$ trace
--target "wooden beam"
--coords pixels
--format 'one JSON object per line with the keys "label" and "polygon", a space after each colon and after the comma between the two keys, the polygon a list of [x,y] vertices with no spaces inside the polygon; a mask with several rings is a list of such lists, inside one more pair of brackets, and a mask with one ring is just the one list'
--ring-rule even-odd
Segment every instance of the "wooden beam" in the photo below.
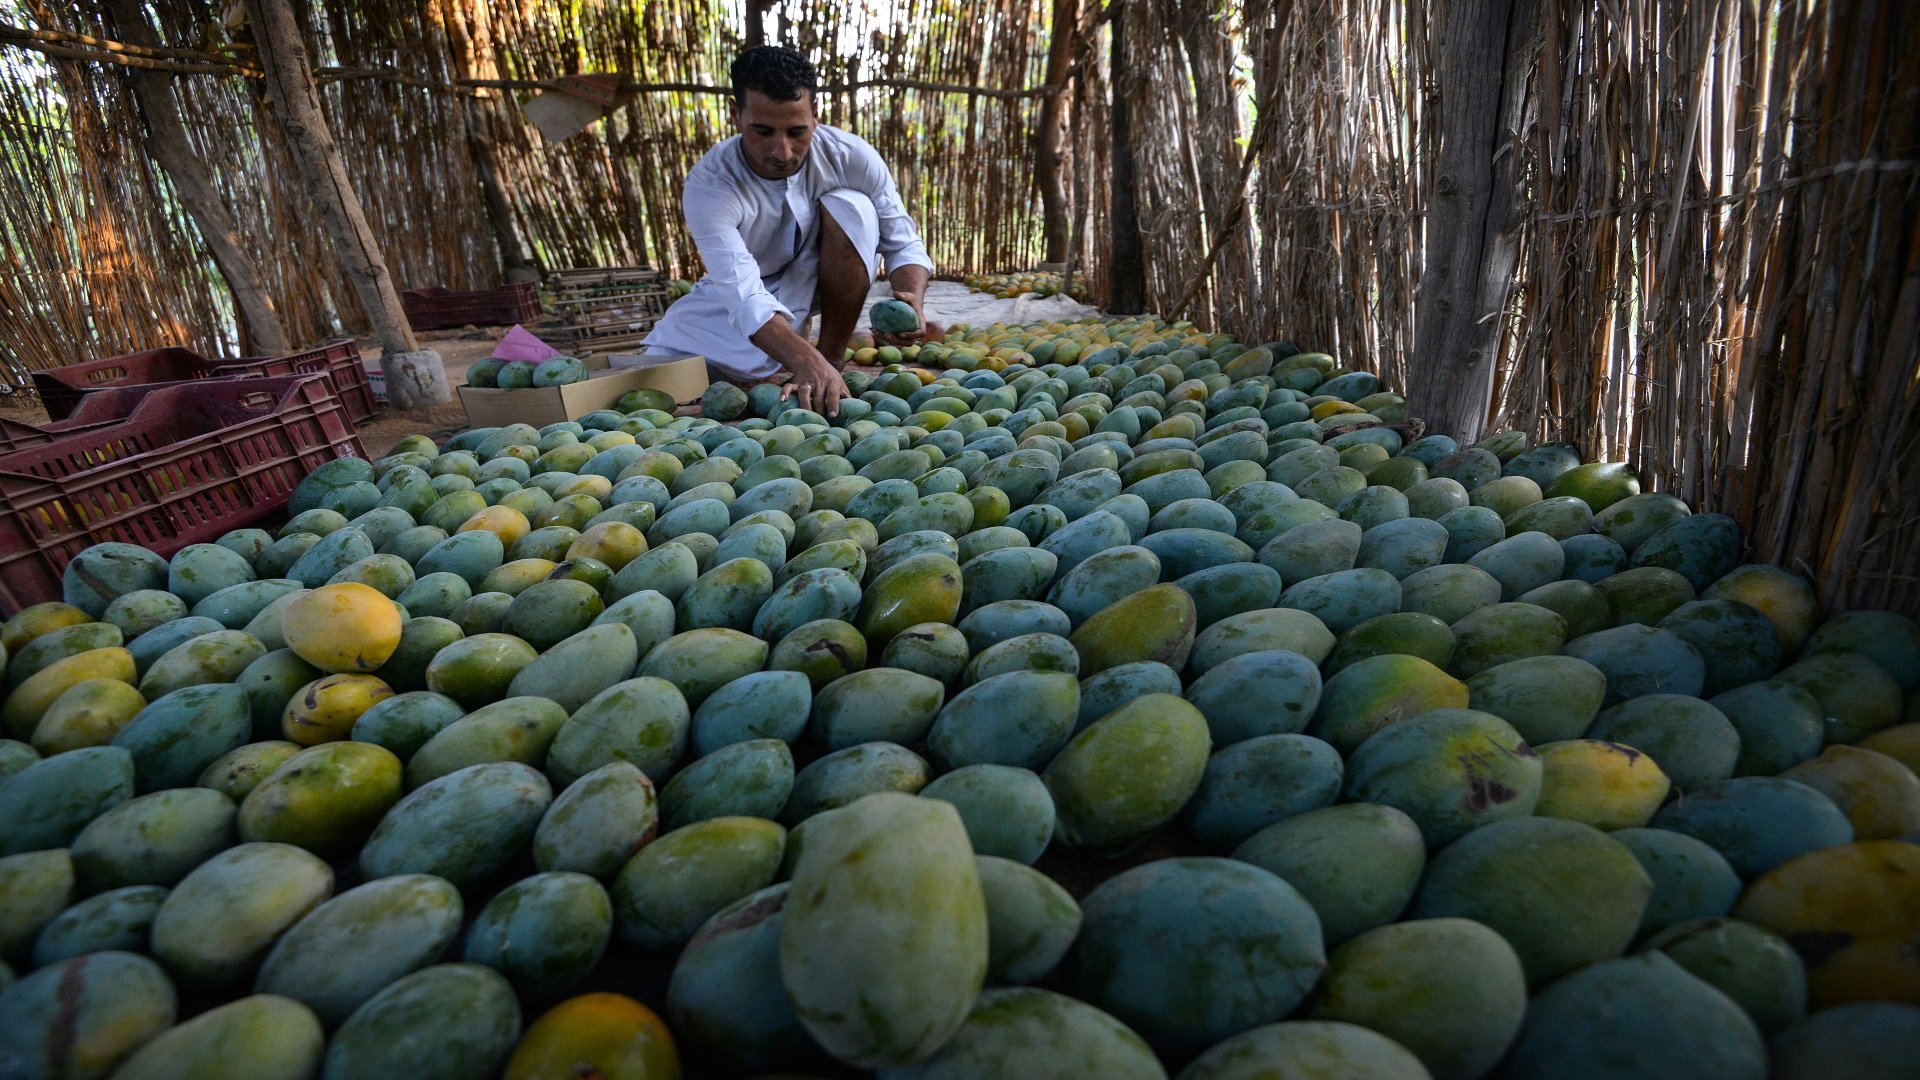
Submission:
{"label": "wooden beam", "polygon": [[1538,0],[1453,0],[1445,9],[1435,53],[1438,130],[1443,134],[1429,204],[1426,258],[1416,303],[1414,352],[1408,374],[1407,415],[1425,420],[1428,430],[1452,436],[1464,446],[1481,439],[1492,399],[1496,353],[1516,265],[1520,222],[1514,146],[1526,98],[1526,78],[1537,46]]}
{"label": "wooden beam", "polygon": [[400,408],[444,403],[452,399],[442,362],[431,350],[420,350],[377,242],[320,107],[312,69],[291,5],[282,0],[246,0],[248,15],[271,102],[322,227],[331,240],[345,272],[369,318],[383,353],[382,364],[388,378],[388,399]]}
{"label": "wooden beam", "polygon": [[[233,299],[239,316],[242,354],[281,355],[292,350],[260,268],[241,244],[234,218],[188,138],[173,91],[172,76],[153,70],[129,67],[126,75],[145,125],[144,146],[158,168],[167,176],[178,198],[192,220]],[[139,0],[108,0],[107,11],[126,47],[151,55],[161,54],[156,33],[147,22]]]}

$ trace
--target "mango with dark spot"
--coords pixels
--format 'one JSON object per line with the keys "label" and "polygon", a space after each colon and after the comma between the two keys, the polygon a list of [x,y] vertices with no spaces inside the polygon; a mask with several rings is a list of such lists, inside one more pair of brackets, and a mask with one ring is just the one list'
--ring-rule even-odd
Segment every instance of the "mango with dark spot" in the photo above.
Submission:
{"label": "mango with dark spot", "polygon": [[690,940],[674,966],[667,992],[667,1009],[674,1033],[694,1050],[745,1068],[771,1067],[802,1059],[813,1048],[780,981],[779,945],[789,884],[782,882],[747,895],[715,912]]}
{"label": "mango with dark spot", "polygon": [[[766,662],[768,670],[796,672],[805,676],[812,690],[818,690],[836,679],[864,668],[868,658],[867,640],[854,625],[837,619],[820,619],[798,626],[775,645]],[[957,647],[961,654],[952,671],[955,678],[965,660],[965,643],[959,632],[947,624],[927,623],[905,630],[890,642],[883,663],[940,678],[945,665],[926,662],[938,659],[937,649]],[[923,663],[930,671],[916,665]]]}
{"label": "mango with dark spot", "polygon": [[1407,813],[1418,824],[1430,847],[1439,848],[1477,828],[1532,813],[1541,791],[1543,768],[1540,759],[1509,724],[1490,714],[1467,709],[1441,708],[1393,723],[1372,734],[1353,751],[1344,789],[1350,799],[1392,806]]}
{"label": "mango with dark spot", "polygon": [[34,971],[0,991],[0,1013],[9,1021],[0,1027],[0,1071],[23,1080],[62,1077],[104,1077],[137,1048],[171,1026],[177,1014],[177,995],[164,970],[149,958],[131,952],[107,951],[75,957]]}
{"label": "mango with dark spot", "polygon": [[1645,695],[1626,700],[1600,713],[1588,731],[1588,738],[1626,745],[1650,756],[1662,772],[1683,792],[1694,791],[1732,776],[1739,754],[1740,740],[1737,730],[1718,709],[1696,697],[1678,693]]}

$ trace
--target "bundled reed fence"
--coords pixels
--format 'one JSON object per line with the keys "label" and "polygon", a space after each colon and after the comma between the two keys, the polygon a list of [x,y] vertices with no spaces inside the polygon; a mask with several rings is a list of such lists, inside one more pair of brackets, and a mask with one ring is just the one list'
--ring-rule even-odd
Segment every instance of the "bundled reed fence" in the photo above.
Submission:
{"label": "bundled reed fence", "polygon": [[1920,235],[1920,109],[1920,16],[1906,4],[1725,0],[1592,6],[1556,0],[1541,4],[1533,94],[1519,153],[1531,212],[1522,221],[1521,255],[1491,413],[1494,423],[1576,443],[1591,456],[1633,461],[1650,485],[1747,523],[1753,556],[1790,565],[1815,581],[1827,605],[1920,609],[1920,481],[1910,461],[1920,445]]}
{"label": "bundled reed fence", "polygon": [[[680,216],[678,195],[686,170],[729,131],[726,67],[745,41],[747,14],[737,3],[481,3],[476,0],[318,0],[300,10],[322,83],[322,105],[389,266],[399,284],[479,288],[496,284],[517,260],[547,267],[650,263],[677,275],[698,276],[698,258]],[[0,4],[0,23],[60,38],[51,54],[1,47],[8,77],[0,80],[0,301],[0,339],[19,368],[43,368],[163,342],[228,353],[244,347],[219,277],[201,254],[196,230],[141,148],[142,121],[121,67],[95,61],[84,41],[116,40],[116,27],[95,9],[17,0]],[[795,1],[754,3],[777,39],[809,52],[835,90],[822,96],[823,118],[870,139],[891,162],[941,271],[960,274],[1034,264],[1042,255],[1039,215],[1028,164],[1052,10],[1049,0],[998,0],[961,11],[946,0],[904,0],[890,9]],[[316,228],[267,100],[252,77],[245,28],[230,42],[215,41],[200,4],[158,0],[144,5],[160,40],[211,62],[160,60],[189,72],[173,80],[185,127],[277,305],[289,338],[306,343],[366,322]],[[635,93],[585,134],[549,145],[517,108],[529,89],[472,89],[461,80],[528,82],[603,70],[636,82],[686,87]],[[491,173],[504,205],[490,205],[484,174]]]}

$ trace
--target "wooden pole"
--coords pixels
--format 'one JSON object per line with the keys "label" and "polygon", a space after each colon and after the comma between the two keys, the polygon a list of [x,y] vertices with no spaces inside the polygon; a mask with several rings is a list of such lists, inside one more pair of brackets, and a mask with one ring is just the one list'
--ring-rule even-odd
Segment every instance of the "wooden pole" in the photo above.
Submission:
{"label": "wooden pole", "polygon": [[[1048,263],[1063,263],[1069,258],[1070,214],[1064,176],[1067,94],[1056,91],[1042,101],[1036,132],[1035,183],[1041,200],[1045,257]],[[1051,87],[1064,84],[1076,41],[1079,16],[1077,0],[1054,0],[1046,82]]]}
{"label": "wooden pole", "polygon": [[1116,314],[1137,314],[1145,309],[1145,288],[1143,248],[1137,217],[1130,112],[1126,95],[1130,88],[1133,58],[1127,54],[1125,0],[1111,0],[1118,10],[1112,21],[1111,53],[1112,93],[1110,112],[1112,143],[1110,214],[1109,310]]}
{"label": "wooden pole", "polygon": [[1428,430],[1453,436],[1464,446],[1481,438],[1492,399],[1495,356],[1516,264],[1520,220],[1514,146],[1526,97],[1526,78],[1537,24],[1538,0],[1457,0],[1446,6],[1435,54],[1435,78],[1439,96],[1437,126],[1443,134],[1430,199],[1426,256],[1416,311],[1414,354],[1408,373],[1407,414],[1425,420]]}
{"label": "wooden pole", "polygon": [[[462,104],[464,133],[499,251],[505,281],[538,280],[538,271],[530,266],[518,236],[512,205],[500,180],[493,144],[486,134],[485,111],[492,103],[478,94],[466,98]],[[443,0],[443,12],[457,74],[464,79],[480,75],[481,51],[477,35],[484,27],[477,25],[476,17],[485,18],[485,11],[472,8],[472,0]]]}
{"label": "wooden pole", "polygon": [[320,107],[310,61],[288,0],[246,0],[246,8],[270,98],[322,227],[332,241],[343,268],[371,322],[374,336],[380,345],[389,401],[399,408],[448,403],[452,398],[443,363],[437,353],[419,348],[385,262]]}
{"label": "wooden pole", "polygon": [[[240,243],[234,219],[189,139],[172,89],[173,76],[149,69],[127,68],[127,76],[146,127],[143,143],[154,162],[170,181],[182,205],[194,222],[234,301],[239,316],[242,354],[282,355],[292,348],[258,265]],[[139,0],[109,0],[108,11],[121,38],[134,47],[159,52],[158,36],[146,20]]]}

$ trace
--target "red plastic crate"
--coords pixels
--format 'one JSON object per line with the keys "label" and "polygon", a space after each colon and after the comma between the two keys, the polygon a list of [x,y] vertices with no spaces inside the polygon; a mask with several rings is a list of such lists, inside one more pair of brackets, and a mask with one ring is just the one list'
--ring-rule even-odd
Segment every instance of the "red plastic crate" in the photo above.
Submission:
{"label": "red plastic crate", "polygon": [[408,290],[402,293],[403,308],[410,324],[416,330],[444,329],[472,325],[508,325],[532,321],[541,314],[537,282],[520,282],[485,290],[457,292],[437,286]]}
{"label": "red plastic crate", "polygon": [[65,419],[39,424],[0,417],[0,453],[51,442],[70,435],[124,421],[149,392],[174,384],[160,383],[118,387],[87,393],[81,396],[79,403]]}
{"label": "red plastic crate", "polygon": [[71,434],[45,444],[0,455],[0,607],[9,612],[61,595],[61,579],[68,561],[90,545],[111,540],[135,544],[167,557],[190,544],[214,541],[225,532],[253,524],[280,512],[297,483],[321,463],[342,456],[366,456],[345,408],[326,376],[310,375],[256,379],[225,379],[167,386],[148,391],[124,422]]}
{"label": "red plastic crate", "polygon": [[306,373],[317,370],[331,375],[333,387],[346,407],[349,418],[356,423],[372,418],[379,407],[358,347],[353,339],[339,339],[311,350],[290,354],[277,360],[291,365],[291,370],[272,374]]}
{"label": "red plastic crate", "polygon": [[340,339],[316,348],[277,356],[210,359],[186,348],[168,347],[32,373],[35,388],[54,421],[66,420],[84,396],[103,390],[162,385],[182,381],[222,378],[284,376],[317,372],[330,374],[335,388],[355,422],[372,417],[378,408],[356,346],[351,339]]}

